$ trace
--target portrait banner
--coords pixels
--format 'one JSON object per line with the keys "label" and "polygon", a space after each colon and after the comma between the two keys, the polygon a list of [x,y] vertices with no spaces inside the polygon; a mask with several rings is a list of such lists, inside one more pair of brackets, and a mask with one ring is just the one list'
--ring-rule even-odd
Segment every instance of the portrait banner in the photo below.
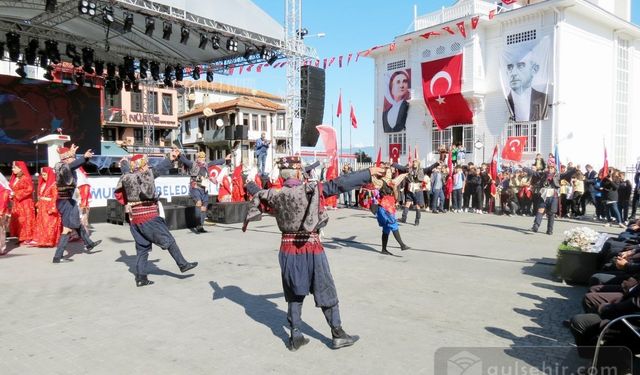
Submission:
{"label": "portrait banner", "polygon": [[411,69],[403,69],[390,72],[386,72],[384,78],[385,85],[380,90],[383,94],[383,107],[382,118],[383,128],[385,133],[393,133],[405,130],[407,116],[409,108],[409,101],[411,98]]}
{"label": "portrait banner", "polygon": [[500,77],[504,94],[512,121],[536,121],[547,118],[548,100],[548,92],[550,80],[550,40],[548,37],[506,45],[501,58]]}

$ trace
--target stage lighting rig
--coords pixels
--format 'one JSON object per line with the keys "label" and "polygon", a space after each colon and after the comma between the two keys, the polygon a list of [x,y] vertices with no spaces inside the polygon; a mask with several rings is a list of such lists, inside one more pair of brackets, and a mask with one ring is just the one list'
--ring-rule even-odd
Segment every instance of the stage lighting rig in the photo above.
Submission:
{"label": "stage lighting rig", "polygon": [[146,79],[147,77],[147,71],[149,68],[149,64],[147,59],[140,59],[139,65],[139,69],[140,71],[139,75],[141,79]]}
{"label": "stage lighting rig", "polygon": [[45,68],[49,66],[49,62],[45,51],[44,50],[40,50],[39,52],[38,50],[39,62],[39,66],[44,69]]}
{"label": "stage lighting rig", "polygon": [[103,15],[102,13],[103,22],[108,26],[110,26],[114,21],[114,11],[112,6],[108,5],[108,6],[103,7]]}
{"label": "stage lighting rig", "polygon": [[45,42],[45,50],[48,58],[53,64],[57,64],[60,63],[61,57],[60,59],[60,54],[58,48],[58,42],[53,40],[48,40],[46,41]]}
{"label": "stage lighting rig", "polygon": [[4,58],[5,47],[5,43],[4,42],[0,42],[0,60]]}
{"label": "stage lighting rig", "polygon": [[116,65],[113,63],[109,62],[108,64],[107,62],[107,78],[109,79],[113,79],[115,78],[116,70]]}
{"label": "stage lighting rig", "polygon": [[260,58],[264,60],[268,60],[270,52],[264,44],[260,49]]}
{"label": "stage lighting rig", "polygon": [[278,57],[277,53],[273,51],[267,62],[270,65],[272,65],[277,61]]}
{"label": "stage lighting rig", "polygon": [[78,86],[83,86],[85,82],[85,76],[83,72],[76,72],[74,75],[75,80]]}
{"label": "stage lighting rig", "polygon": [[127,75],[127,71],[124,64],[120,64],[119,66],[118,64],[118,75],[121,80],[125,80]]}
{"label": "stage lighting rig", "polygon": [[250,58],[255,52],[249,45],[245,46],[245,52],[243,56],[246,61],[249,62],[250,60]]}
{"label": "stage lighting rig", "polygon": [[145,20],[145,35],[152,37],[155,29],[155,20],[151,17],[147,16]]}
{"label": "stage lighting rig", "polygon": [[186,45],[188,41],[190,34],[190,32],[188,28],[184,26],[182,26],[181,29],[181,34],[180,43]]}
{"label": "stage lighting rig", "polygon": [[136,93],[137,93],[141,92],[138,81],[134,81],[132,84],[132,91]]}
{"label": "stage lighting rig", "polygon": [[182,81],[184,77],[184,69],[182,65],[181,64],[177,64],[175,67],[175,80],[178,81]]}
{"label": "stage lighting rig", "polygon": [[216,50],[220,48],[220,37],[218,34],[214,34],[211,38],[211,41],[212,47],[215,51]]}
{"label": "stage lighting rig", "polygon": [[205,49],[208,43],[208,39],[204,34],[200,34],[200,38],[199,47],[201,49]]}
{"label": "stage lighting rig", "polygon": [[25,70],[25,65],[27,65],[23,62],[18,62],[17,64],[18,68],[14,71],[22,78],[26,78],[27,74]]}
{"label": "stage lighting rig", "polygon": [[166,40],[170,40],[172,32],[172,24],[167,22],[163,22],[163,39]]}
{"label": "stage lighting rig", "polygon": [[76,46],[73,44],[67,44],[65,49],[65,53],[68,57],[72,58],[77,55],[77,53]]}
{"label": "stage lighting rig", "polygon": [[124,15],[123,31],[126,32],[131,32],[134,25],[134,16],[133,14],[128,12],[124,12],[123,17]]}
{"label": "stage lighting rig", "polygon": [[54,13],[57,4],[57,0],[46,0],[45,5],[45,11],[50,13]]}
{"label": "stage lighting rig", "polygon": [[195,66],[192,71],[192,78],[195,80],[199,80],[200,78],[201,73],[201,69],[199,66]]}
{"label": "stage lighting rig", "polygon": [[25,49],[24,54],[24,58],[25,62],[29,65],[35,65],[36,60],[37,56],[37,51],[39,47],[39,43],[37,39],[31,39],[28,44],[28,45]]}
{"label": "stage lighting rig", "polygon": [[55,78],[54,77],[52,73],[54,69],[54,67],[52,66],[48,66],[45,68],[46,70],[45,74],[43,74],[43,77],[48,80],[51,81]]}
{"label": "stage lighting rig", "polygon": [[10,59],[13,62],[17,62],[20,56],[20,35],[14,32],[7,32],[6,35],[6,41]]}
{"label": "stage lighting rig", "polygon": [[152,78],[156,81],[158,81],[160,78],[160,68],[159,64],[155,61],[151,61],[150,64],[150,70]]}
{"label": "stage lighting rig", "polygon": [[84,0],[80,0],[79,2],[78,9],[80,13],[80,14],[85,15],[92,17],[96,15],[96,5],[95,1]]}
{"label": "stage lighting rig", "polygon": [[228,51],[235,52],[239,51],[238,50],[238,42],[232,37],[230,37],[227,41],[226,47]]}
{"label": "stage lighting rig", "polygon": [[95,66],[95,74],[98,76],[102,76],[104,72],[104,61],[100,60],[96,60],[94,64]]}
{"label": "stage lighting rig", "polygon": [[94,73],[92,66],[94,62],[94,51],[92,48],[88,47],[84,47],[82,50],[82,65],[83,63],[82,69],[86,72],[90,74]]}
{"label": "stage lighting rig", "polygon": [[210,83],[212,82],[214,78],[214,74],[212,70],[208,69],[206,73],[206,81]]}

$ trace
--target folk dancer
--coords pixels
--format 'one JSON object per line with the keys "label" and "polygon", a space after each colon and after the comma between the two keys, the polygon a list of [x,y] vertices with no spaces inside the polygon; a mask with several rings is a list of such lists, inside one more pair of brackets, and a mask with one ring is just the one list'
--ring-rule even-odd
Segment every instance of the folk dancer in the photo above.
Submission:
{"label": "folk dancer", "polygon": [[387,169],[384,177],[380,179],[373,178],[373,184],[378,189],[379,195],[376,214],[377,220],[379,225],[382,229],[382,249],[381,253],[385,255],[394,255],[387,250],[387,246],[389,238],[389,233],[393,233],[395,239],[400,245],[402,250],[411,249],[402,240],[399,231],[399,227],[396,218],[396,206],[397,186],[406,176],[406,174],[400,175],[394,179],[391,179],[391,170]]}
{"label": "folk dancer", "polygon": [[56,183],[56,174],[52,167],[42,167],[38,183],[38,200],[36,204],[37,212],[34,238],[37,247],[54,247],[58,242],[61,234],[62,224],[60,215],[56,206],[58,194]]}
{"label": "folk dancer", "polygon": [[208,183],[208,167],[215,165],[222,165],[231,160],[231,154],[228,154],[225,159],[219,159],[206,163],[206,154],[203,152],[198,152],[195,163],[191,161],[182,153],[177,148],[173,148],[179,153],[179,161],[188,169],[191,176],[191,181],[189,194],[195,204],[200,210],[200,225],[196,227],[196,231],[200,233],[206,232],[203,226],[205,221],[209,197],[207,189]]}
{"label": "folk dancer", "polygon": [[130,230],[135,241],[136,253],[135,281],[137,287],[154,284],[148,278],[146,268],[149,254],[154,244],[169,252],[183,274],[199,265],[197,262],[187,262],[183,256],[174,238],[170,232],[164,219],[159,216],[157,195],[154,180],[161,174],[167,173],[172,164],[179,156],[180,150],[173,149],[168,160],[167,157],[152,169],[149,167],[147,158],[140,154],[134,155],[129,165],[125,161],[121,161],[121,167],[124,173],[118,182],[115,192],[116,198],[119,202],[130,207]]}
{"label": "folk dancer", "polygon": [[35,245],[33,239],[34,235],[35,217],[35,209],[32,196],[34,191],[32,178],[24,161],[14,161],[12,169],[12,174],[9,182],[11,190],[12,205],[10,223],[10,234],[18,238],[18,242],[28,245]]}
{"label": "folk dancer", "polygon": [[421,168],[419,160],[413,160],[411,167],[406,167],[396,163],[392,165],[399,173],[408,173],[405,183],[405,198],[406,202],[404,206],[402,216],[399,222],[406,223],[409,209],[412,205],[416,211],[415,226],[419,225],[421,216],[421,208],[424,207],[424,196],[422,192],[422,184],[424,175],[426,174],[430,175],[434,168],[438,167],[440,163],[435,163],[427,168]]}
{"label": "folk dancer", "polygon": [[[359,337],[349,335],[343,330],[339,312],[337,292],[319,236],[319,230],[326,225],[328,218],[323,200],[327,197],[334,196],[369,182],[372,175],[382,175],[384,170],[375,167],[336,178],[327,182],[304,181],[300,158],[295,156],[283,157],[277,161],[281,176],[285,180],[282,189],[272,189],[250,192],[254,197],[243,227],[244,232],[249,222],[261,219],[261,210],[266,206],[272,208],[278,226],[282,233],[279,260],[285,299],[288,304],[288,320],[291,330],[289,349],[295,351],[310,341],[300,332],[302,306],[305,296],[310,293],[314,295],[316,306],[320,307],[331,329],[332,337],[332,348],[336,349],[352,345],[357,341]],[[250,183],[247,190],[259,189]]]}
{"label": "folk dancer", "polygon": [[63,229],[57,245],[57,248],[53,258],[53,263],[60,263],[66,246],[69,241],[70,234],[73,229],[77,233],[83,241],[87,251],[91,250],[100,244],[103,240],[92,241],[89,234],[81,224],[80,219],[80,215],[77,202],[73,197],[77,184],[77,177],[76,170],[93,157],[93,150],[87,150],[81,158],[76,158],[76,152],[79,147],[73,144],[69,148],[61,147],[57,150],[60,155],[61,161],[55,164],[54,168],[56,177],[56,182],[58,193],[56,205],[58,211],[61,217]]}

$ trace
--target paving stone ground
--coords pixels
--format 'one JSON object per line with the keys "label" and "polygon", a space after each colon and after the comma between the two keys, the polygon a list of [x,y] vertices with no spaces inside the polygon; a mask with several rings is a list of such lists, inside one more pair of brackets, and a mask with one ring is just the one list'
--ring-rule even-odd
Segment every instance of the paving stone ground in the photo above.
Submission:
{"label": "paving stone ground", "polygon": [[423,214],[421,226],[404,225],[400,228],[404,241],[415,249],[401,252],[392,237],[390,250],[399,257],[379,255],[381,231],[369,211],[342,209],[330,212],[331,219],[324,233],[326,250],[339,293],[343,326],[347,332],[362,336],[355,346],[335,351],[330,349],[330,332],[322,314],[308,297],[303,308],[304,332],[312,341],[296,353],[287,351],[286,306],[282,293],[277,256],[279,237],[273,217],[252,224],[249,231],[242,234],[239,224],[208,226],[209,233],[199,235],[185,229],[173,232],[187,260],[201,262],[194,272],[182,275],[167,252],[155,247],[149,258],[154,263],[150,277],[156,285],[136,289],[132,272],[136,251],[127,225],[95,224],[93,238],[105,241],[93,254],[84,253],[76,242],[70,263],[52,265],[53,249],[16,248],[0,259],[0,374],[201,374],[224,373],[368,373],[372,374],[411,373],[434,374],[434,353],[442,347],[494,347],[507,358],[538,367],[542,361],[560,361],[575,365],[583,363],[562,349],[518,350],[523,346],[573,346],[572,337],[560,322],[580,310],[580,300],[586,288],[564,284],[552,276],[557,246],[564,230],[583,224],[600,231],[616,231],[590,222],[556,221],[555,235],[530,233],[532,218],[469,214]]}

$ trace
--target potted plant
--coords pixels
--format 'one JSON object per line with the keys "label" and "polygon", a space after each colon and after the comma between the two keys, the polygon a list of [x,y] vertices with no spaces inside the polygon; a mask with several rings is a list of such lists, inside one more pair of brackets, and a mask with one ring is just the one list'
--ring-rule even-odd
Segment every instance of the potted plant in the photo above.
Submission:
{"label": "potted plant", "polygon": [[594,244],[598,237],[598,233],[587,227],[577,227],[564,232],[565,239],[558,248],[557,259],[555,273],[562,279],[569,283],[586,284],[591,276],[597,271],[597,263],[598,253],[594,248]]}

